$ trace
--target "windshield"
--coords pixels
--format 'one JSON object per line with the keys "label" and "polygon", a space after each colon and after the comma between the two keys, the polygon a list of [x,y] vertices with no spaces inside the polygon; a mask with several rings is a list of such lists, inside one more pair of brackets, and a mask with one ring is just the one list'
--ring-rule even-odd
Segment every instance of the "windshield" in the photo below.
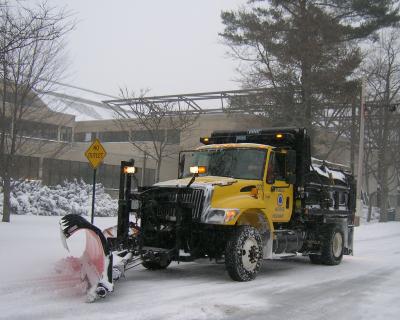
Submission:
{"label": "windshield", "polygon": [[189,169],[192,166],[205,166],[207,170],[205,174],[200,174],[200,176],[213,176],[230,177],[240,179],[262,180],[263,178],[264,168],[267,150],[262,149],[232,148],[226,149],[210,149],[191,152],[184,152],[181,156],[181,166],[183,169],[182,177],[186,177],[191,176]]}

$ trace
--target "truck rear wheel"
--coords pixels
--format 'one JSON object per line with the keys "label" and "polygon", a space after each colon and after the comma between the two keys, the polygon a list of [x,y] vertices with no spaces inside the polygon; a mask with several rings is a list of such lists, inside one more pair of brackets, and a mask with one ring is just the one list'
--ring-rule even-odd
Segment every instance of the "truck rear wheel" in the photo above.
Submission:
{"label": "truck rear wheel", "polygon": [[238,281],[249,281],[254,279],[261,267],[262,259],[263,258],[262,241],[260,234],[257,229],[250,226],[239,226],[228,241],[225,252],[225,263],[228,273],[233,280]]}
{"label": "truck rear wheel", "polygon": [[339,226],[335,225],[328,225],[322,230],[321,243],[321,248],[320,263],[327,265],[339,265],[343,257],[344,247],[344,237],[343,232]]}

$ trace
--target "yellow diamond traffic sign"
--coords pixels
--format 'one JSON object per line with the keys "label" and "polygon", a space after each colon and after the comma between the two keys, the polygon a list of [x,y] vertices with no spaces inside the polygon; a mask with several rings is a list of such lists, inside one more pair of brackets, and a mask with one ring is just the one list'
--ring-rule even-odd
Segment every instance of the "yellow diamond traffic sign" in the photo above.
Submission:
{"label": "yellow diamond traffic sign", "polygon": [[95,139],[95,140],[87,150],[86,149],[85,155],[91,165],[93,169],[95,169],[99,166],[106,155],[106,151],[100,142],[99,139]]}

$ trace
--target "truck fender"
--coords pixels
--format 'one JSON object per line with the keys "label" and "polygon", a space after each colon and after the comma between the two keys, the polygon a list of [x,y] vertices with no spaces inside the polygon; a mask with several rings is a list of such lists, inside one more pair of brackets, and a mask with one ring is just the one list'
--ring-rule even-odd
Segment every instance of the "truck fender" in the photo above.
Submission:
{"label": "truck fender", "polygon": [[236,221],[236,225],[248,225],[252,226],[257,229],[260,233],[262,237],[263,241],[263,259],[272,259],[273,240],[274,228],[272,222],[268,219],[266,214],[263,210],[259,209],[255,209],[253,210],[248,210],[242,213]]}

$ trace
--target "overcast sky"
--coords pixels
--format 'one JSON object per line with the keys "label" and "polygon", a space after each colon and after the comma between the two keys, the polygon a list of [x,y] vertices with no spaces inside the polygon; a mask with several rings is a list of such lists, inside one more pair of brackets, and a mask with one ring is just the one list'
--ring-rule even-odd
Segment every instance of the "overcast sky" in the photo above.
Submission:
{"label": "overcast sky", "polygon": [[67,78],[63,79],[64,82],[111,94],[117,94],[119,87],[126,86],[136,92],[147,88],[151,89],[151,94],[169,94],[234,89],[240,86],[234,80],[237,76],[235,69],[238,64],[226,55],[228,48],[221,43],[221,39],[218,35],[223,29],[220,17],[221,10],[238,8],[246,0],[75,0],[50,0],[50,4],[65,7],[74,13],[78,23],[76,29],[69,35],[67,48],[70,61]]}

